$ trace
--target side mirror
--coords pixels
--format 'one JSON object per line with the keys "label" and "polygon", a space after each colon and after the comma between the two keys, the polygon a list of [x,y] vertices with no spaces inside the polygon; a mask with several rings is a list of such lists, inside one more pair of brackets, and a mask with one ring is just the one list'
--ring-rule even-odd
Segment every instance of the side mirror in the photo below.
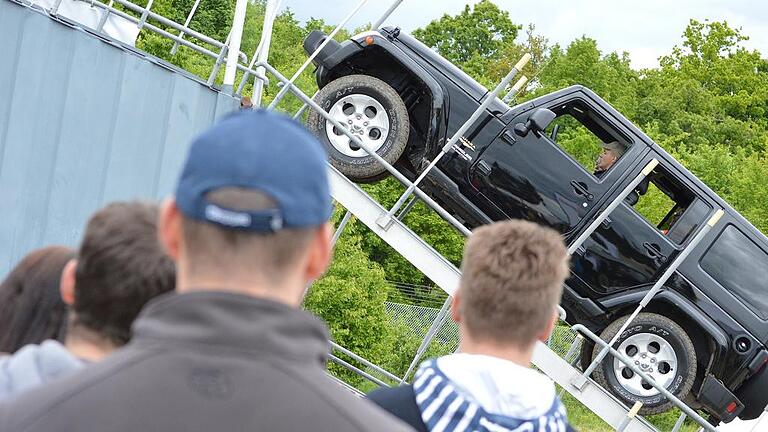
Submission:
{"label": "side mirror", "polygon": [[514,127],[514,131],[518,136],[523,137],[527,135],[531,131],[537,134],[537,136],[547,128],[556,117],[556,114],[550,110],[545,108],[537,108],[530,116],[528,120],[525,124],[521,123],[517,123]]}

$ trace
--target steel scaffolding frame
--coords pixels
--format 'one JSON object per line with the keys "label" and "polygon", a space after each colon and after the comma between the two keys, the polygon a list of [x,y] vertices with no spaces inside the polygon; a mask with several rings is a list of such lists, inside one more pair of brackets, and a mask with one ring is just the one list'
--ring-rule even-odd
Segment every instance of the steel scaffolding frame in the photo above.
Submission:
{"label": "steel scaffolding frame", "polygon": [[[262,39],[248,66],[238,63],[249,59],[239,51],[247,0],[237,0],[233,29],[225,42],[220,42],[188,28],[199,4],[197,0],[183,25],[151,12],[152,0],[144,8],[126,0],[112,0],[107,4],[94,0],[92,5],[103,9],[105,14],[115,14],[136,23],[138,27],[161,35],[174,41],[173,53],[182,45],[216,60],[207,81],[212,86],[223,60],[228,57],[223,90],[236,95],[251,74],[257,79],[255,102],[260,106],[262,86],[267,82],[267,74],[274,76],[283,86],[268,107],[273,110],[285,95],[292,94],[305,104],[293,117],[298,117],[308,108],[315,110],[381,164],[388,172],[405,186],[406,190],[393,207],[386,209],[329,164],[329,174],[334,199],[348,210],[334,235],[335,242],[353,214],[449,295],[422,341],[406,373],[401,378],[338,344],[332,343],[332,348],[368,369],[364,370],[332,353],[329,359],[379,385],[390,385],[385,381],[372,375],[372,371],[395,383],[405,383],[447,317],[452,295],[458,285],[460,271],[405,225],[402,220],[417,201],[422,201],[464,235],[471,234],[466,227],[418,187],[420,183],[444,155],[454,151],[457,142],[485,111],[488,105],[504,91],[531,57],[526,54],[493,90],[486,95],[478,108],[448,141],[438,154],[413,182],[408,179],[329,114],[295,85],[295,81],[328,42],[368,0],[361,0],[357,6],[289,79],[268,63],[267,56],[271,40],[272,25],[277,15],[279,0],[267,0]],[[533,363],[540,369],[614,428],[623,431],[655,431],[649,423],[636,416],[639,406],[627,408],[588,377],[606,355],[611,355],[638,374],[684,411],[673,430],[678,430],[687,415],[709,431],[716,430],[697,413],[648,377],[612,346],[617,340],[603,341],[582,325],[574,325],[572,329],[604,348],[588,369],[582,373],[541,343],[536,346]],[[677,267],[715,225],[723,214],[722,210],[714,208],[708,220],[647,294],[625,324],[624,329],[662,288]],[[571,253],[577,249],[659,163],[654,159],[642,171],[592,222],[588,228],[568,247]],[[375,22],[374,31],[396,10],[403,0],[395,0]],[[503,99],[510,101],[528,80],[523,76]],[[236,70],[244,72],[243,79],[236,92],[233,87]],[[218,49],[218,53],[184,38],[185,35]],[[113,1],[126,9],[141,14],[139,18],[113,7]],[[56,18],[60,0],[47,12]],[[149,22],[150,20],[178,32],[174,34]],[[578,338],[568,351],[574,353]],[[357,390],[343,383],[352,391]]]}

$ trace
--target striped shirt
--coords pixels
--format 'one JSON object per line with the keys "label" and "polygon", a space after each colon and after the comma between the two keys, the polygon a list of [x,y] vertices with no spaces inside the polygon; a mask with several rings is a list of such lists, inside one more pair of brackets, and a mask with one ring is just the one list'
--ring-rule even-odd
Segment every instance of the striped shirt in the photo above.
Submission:
{"label": "striped shirt", "polygon": [[489,413],[467,395],[458,390],[447,376],[439,369],[435,360],[429,360],[422,364],[416,374],[413,384],[417,404],[421,412],[422,419],[428,430],[432,432],[476,431],[487,432],[565,432],[567,428],[567,420],[565,410],[558,398],[554,398],[552,405],[546,412],[531,418],[521,418]]}

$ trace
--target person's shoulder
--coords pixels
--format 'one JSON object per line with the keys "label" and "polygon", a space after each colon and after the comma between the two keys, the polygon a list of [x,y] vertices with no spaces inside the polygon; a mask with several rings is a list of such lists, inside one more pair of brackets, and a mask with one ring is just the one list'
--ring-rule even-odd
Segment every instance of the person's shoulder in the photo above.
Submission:
{"label": "person's shoulder", "polygon": [[[303,374],[303,378],[307,380],[307,389],[311,389],[319,399],[323,401],[327,409],[331,409],[337,414],[336,418],[345,422],[354,430],[375,432],[382,431],[411,431],[411,429],[401,421],[355,393],[332,380],[323,372],[318,374],[311,373]],[[314,405],[318,407],[324,404]]]}
{"label": "person's shoulder", "polygon": [[405,385],[389,388],[380,388],[369,393],[366,398],[384,410],[400,419],[419,432],[426,432],[427,430],[421,417],[421,412],[416,402],[414,388],[410,385]]}
{"label": "person's shoulder", "polygon": [[[109,390],[103,388],[109,377],[119,374],[128,364],[141,357],[140,353],[126,351],[116,353],[101,362],[86,367],[41,386],[31,389],[0,403],[0,431],[7,432],[25,431],[31,428],[33,424],[47,424],[46,418],[61,415],[73,414],[91,408],[84,406],[83,399],[95,400],[107,394]],[[40,430],[49,430],[46,426]],[[100,395],[93,395],[94,391]]]}
{"label": "person's shoulder", "polygon": [[56,378],[73,372],[81,367],[83,363],[72,356],[58,341],[48,340],[40,344],[31,344],[25,346],[12,355],[0,357],[0,399],[5,399],[43,384]]}

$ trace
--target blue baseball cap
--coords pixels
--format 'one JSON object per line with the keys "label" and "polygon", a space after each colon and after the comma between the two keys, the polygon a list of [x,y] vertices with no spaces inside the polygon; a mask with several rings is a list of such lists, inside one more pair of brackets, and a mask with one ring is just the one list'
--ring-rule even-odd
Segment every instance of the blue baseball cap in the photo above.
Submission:
{"label": "blue baseball cap", "polygon": [[[277,232],[281,229],[318,226],[328,221],[332,212],[332,201],[327,177],[326,154],[320,142],[300,124],[285,116],[264,110],[244,110],[226,117],[193,140],[176,191],[176,203],[182,214],[190,218],[215,224],[225,228],[261,233]],[[239,188],[259,191],[276,202],[276,208],[255,210],[227,208],[209,202],[206,198],[207,193],[223,188]]]}

